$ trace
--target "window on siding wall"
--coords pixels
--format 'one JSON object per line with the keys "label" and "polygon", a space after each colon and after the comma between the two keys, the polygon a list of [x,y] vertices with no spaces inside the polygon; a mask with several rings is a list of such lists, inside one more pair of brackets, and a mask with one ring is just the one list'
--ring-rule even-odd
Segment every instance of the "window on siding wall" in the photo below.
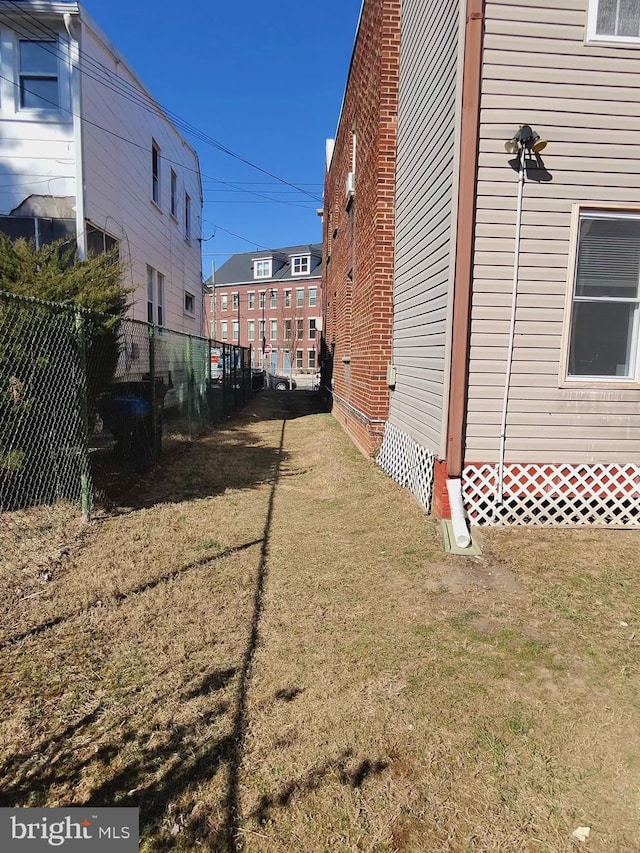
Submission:
{"label": "window on siding wall", "polygon": [[194,295],[186,291],[185,290],[184,297],[184,309],[186,313],[191,314],[195,314],[195,299]]}
{"label": "window on siding wall", "polygon": [[56,110],[60,108],[58,77],[58,40],[19,40],[19,92],[21,109]]}
{"label": "window on siding wall", "polygon": [[572,304],[568,372],[568,378],[621,379],[638,380],[638,329],[640,298],[640,214],[636,216],[592,213],[583,213],[580,218]]}
{"label": "window on siding wall", "polygon": [[177,218],[177,207],[178,203],[177,192],[177,175],[173,169],[171,171],[170,191],[171,191],[170,205],[171,215]]}
{"label": "window on siding wall", "polygon": [[164,275],[148,265],[147,268],[147,321],[162,327],[165,323],[165,280]]}
{"label": "window on siding wall", "polygon": [[156,204],[160,205],[160,150],[156,143],[152,141],[152,199]]}
{"label": "window on siding wall", "polygon": [[185,231],[185,239],[190,243],[191,237],[191,200],[189,194],[185,192],[185,221],[184,225]]}
{"label": "window on siding wall", "polygon": [[590,19],[589,34],[591,38],[603,39],[640,40],[640,3],[636,0],[591,0],[590,9]]}

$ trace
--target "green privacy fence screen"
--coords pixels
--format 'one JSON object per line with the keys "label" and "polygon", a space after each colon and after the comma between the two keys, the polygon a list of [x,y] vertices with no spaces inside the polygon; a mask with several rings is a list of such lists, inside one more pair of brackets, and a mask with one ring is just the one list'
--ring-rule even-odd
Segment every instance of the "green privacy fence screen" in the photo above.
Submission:
{"label": "green privacy fence screen", "polygon": [[28,508],[65,505],[79,508],[88,520],[98,493],[125,472],[139,472],[160,459],[170,442],[192,440],[206,427],[244,404],[251,393],[250,350],[126,319],[119,321],[76,308],[0,293],[0,515],[23,514]]}

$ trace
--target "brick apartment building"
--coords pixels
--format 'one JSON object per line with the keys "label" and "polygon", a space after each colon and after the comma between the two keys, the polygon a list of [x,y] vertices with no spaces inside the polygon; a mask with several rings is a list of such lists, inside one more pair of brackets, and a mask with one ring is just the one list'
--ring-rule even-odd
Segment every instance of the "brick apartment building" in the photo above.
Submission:
{"label": "brick apartment building", "polygon": [[253,367],[264,367],[271,372],[296,373],[316,372],[318,364],[318,340],[321,323],[321,286],[322,244],[307,244],[276,249],[235,254],[216,271],[214,283],[208,283],[210,293],[209,308],[210,336],[221,342],[251,347]]}
{"label": "brick apartment building", "polygon": [[363,453],[372,454],[380,443],[389,408],[387,366],[391,360],[393,295],[394,191],[400,21],[400,0],[364,2],[335,141],[328,140],[323,223],[326,262],[323,281],[323,365],[331,365],[323,373],[323,384],[333,384],[333,413]]}

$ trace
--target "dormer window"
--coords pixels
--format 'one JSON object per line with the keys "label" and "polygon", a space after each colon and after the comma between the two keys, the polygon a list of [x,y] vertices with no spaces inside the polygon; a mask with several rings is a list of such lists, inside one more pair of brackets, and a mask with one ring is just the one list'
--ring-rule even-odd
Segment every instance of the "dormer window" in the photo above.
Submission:
{"label": "dormer window", "polygon": [[254,279],[270,278],[272,275],[272,258],[254,260]]}
{"label": "dormer window", "polygon": [[310,255],[301,255],[299,256],[292,256],[291,261],[291,267],[292,275],[296,276],[299,275],[308,275],[310,272]]}

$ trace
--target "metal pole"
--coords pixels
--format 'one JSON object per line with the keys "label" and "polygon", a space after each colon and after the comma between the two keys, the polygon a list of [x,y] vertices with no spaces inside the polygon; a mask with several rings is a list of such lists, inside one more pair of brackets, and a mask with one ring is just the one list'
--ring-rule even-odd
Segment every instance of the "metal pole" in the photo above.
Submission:
{"label": "metal pole", "polygon": [[158,440],[158,419],[156,395],[155,358],[155,329],[152,323],[148,326],[149,365],[149,373],[151,386],[150,391],[151,421],[152,434],[151,438],[153,451],[153,457],[155,461],[160,457],[160,443]]}
{"label": "metal pole", "polygon": [[189,438],[193,441],[193,416],[192,412],[193,402],[193,360],[191,342],[191,335],[187,336],[186,352],[187,358],[187,400],[188,426]]}
{"label": "metal pole", "polygon": [[78,399],[80,411],[79,457],[80,469],[81,506],[83,518],[86,523],[90,520],[91,502],[91,491],[88,449],[88,436],[89,432],[87,390],[87,373],[85,329],[81,310],[76,308],[75,317],[75,324],[77,337],[79,361],[78,389]]}

